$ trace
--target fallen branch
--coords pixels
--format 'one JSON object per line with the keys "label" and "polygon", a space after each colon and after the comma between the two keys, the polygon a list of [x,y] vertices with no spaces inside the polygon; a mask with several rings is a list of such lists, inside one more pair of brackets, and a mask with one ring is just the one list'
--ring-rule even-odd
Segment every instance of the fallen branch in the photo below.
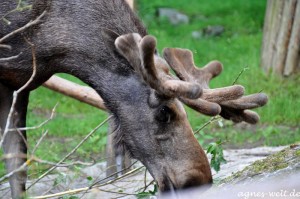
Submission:
{"label": "fallen branch", "polygon": [[47,88],[60,93],[76,99],[82,102],[86,103],[102,110],[107,110],[102,99],[95,90],[87,86],[83,86],[56,76],[52,76],[49,80],[44,83],[43,86]]}

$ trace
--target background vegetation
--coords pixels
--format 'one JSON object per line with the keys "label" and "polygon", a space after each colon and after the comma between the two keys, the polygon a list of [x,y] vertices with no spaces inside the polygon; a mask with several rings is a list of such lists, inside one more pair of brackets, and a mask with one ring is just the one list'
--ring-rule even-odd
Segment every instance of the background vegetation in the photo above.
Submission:
{"label": "background vegetation", "polygon": [[[265,107],[257,110],[261,117],[261,121],[257,126],[241,125],[236,125],[230,122],[223,121],[212,124],[196,135],[200,142],[205,145],[212,141],[222,140],[226,147],[234,148],[249,147],[260,145],[268,145],[273,146],[294,143],[300,140],[300,132],[299,128],[300,118],[300,93],[297,87],[300,83],[300,76],[283,79],[264,74],[259,66],[263,24],[266,2],[261,0],[242,1],[238,0],[230,0],[226,1],[220,0],[209,1],[203,0],[192,0],[188,1],[178,0],[154,0],[150,1],[138,0],[137,5],[138,14],[147,26],[150,34],[157,36],[159,51],[166,47],[176,47],[187,48],[193,51],[197,65],[202,66],[212,60],[220,60],[224,65],[224,73],[210,83],[212,88],[231,85],[243,68],[248,68],[239,79],[238,83],[244,85],[248,94],[255,92],[263,91],[269,95],[270,101]],[[35,126],[48,118],[53,107],[58,103],[56,117],[49,123],[41,129],[28,132],[29,143],[33,146],[41,134],[43,129],[49,129],[49,134],[43,144],[36,153],[38,157],[57,162],[91,130],[108,116],[104,112],[41,87],[31,93],[27,126]],[[79,149],[76,158],[83,160],[98,159],[103,156],[106,140],[107,126],[102,128]],[[175,26],[170,24],[166,19],[156,17],[156,10],[160,7],[169,7],[174,8],[190,17],[190,23]],[[225,31],[220,37],[203,37],[195,40],[192,36],[192,32],[200,30],[210,25],[221,25],[225,27]],[[188,109],[189,119],[193,128],[197,129],[211,118],[206,117]],[[78,79],[63,74],[64,77],[80,83]]]}
{"label": "background vegetation", "polygon": [[[248,68],[239,79],[238,83],[244,85],[247,93],[263,91],[269,95],[270,100],[266,107],[257,110],[261,117],[261,122],[256,126],[235,125],[230,122],[223,121],[224,126],[220,127],[219,123],[210,125],[197,136],[201,142],[221,139],[226,141],[227,147],[247,147],[257,145],[283,145],[296,142],[300,140],[299,124],[300,120],[300,94],[298,86],[300,82],[299,76],[283,79],[264,74],[260,66],[260,54],[263,24],[266,2],[259,0],[244,1],[236,0],[225,1],[219,0],[212,1],[194,0],[188,2],[180,0],[174,1],[168,0],[164,1],[158,0],[147,1],[139,0],[136,5],[138,13],[148,29],[149,33],[157,37],[160,52],[164,47],[174,47],[187,48],[193,51],[195,55],[195,61],[198,66],[202,66],[212,60],[220,60],[224,65],[224,72],[217,78],[211,82],[211,87],[218,87],[226,85],[231,85],[238,75],[244,68]],[[105,118],[106,114],[94,108],[43,88],[39,88],[32,93],[29,106],[28,121],[29,126],[35,125],[46,119],[55,104],[59,102],[56,118],[45,127],[50,130],[48,146],[52,148],[48,152],[54,158],[73,145]],[[99,130],[98,134],[91,139],[79,151],[79,156],[90,157],[97,154],[105,148],[107,127]],[[189,16],[191,23],[174,26],[165,19],[158,18],[156,13],[158,7],[171,7]],[[205,37],[198,39],[192,38],[192,32],[200,30],[210,25],[221,25],[225,27],[225,31],[220,37]],[[194,129],[201,127],[210,118],[188,109],[189,119]],[[39,138],[41,129],[36,132],[29,132]],[[32,141],[36,137],[28,136]],[[69,77],[68,78],[78,82],[75,78]],[[42,148],[40,156],[44,153]]]}

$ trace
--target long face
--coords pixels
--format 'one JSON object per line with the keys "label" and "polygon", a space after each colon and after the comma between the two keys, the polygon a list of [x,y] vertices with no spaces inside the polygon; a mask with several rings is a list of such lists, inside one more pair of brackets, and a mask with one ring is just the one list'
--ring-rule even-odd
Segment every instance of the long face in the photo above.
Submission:
{"label": "long face", "polygon": [[[218,61],[211,62],[200,70],[194,65],[192,52],[182,49],[164,49],[163,58],[159,57],[156,52],[156,39],[150,36],[142,37],[138,34],[134,33],[120,36],[110,36],[110,38],[116,38],[114,44],[115,50],[126,59],[136,72],[134,76],[129,78],[121,83],[128,92],[124,92],[130,98],[120,106],[117,117],[120,128],[120,132],[117,137],[118,144],[123,145],[131,153],[133,157],[139,160],[145,165],[157,182],[161,191],[173,190],[203,185],[212,183],[212,177],[210,167],[205,153],[194,136],[185,111],[182,102],[201,113],[212,116],[218,115],[236,122],[244,121],[255,124],[260,118],[254,111],[246,110],[265,105],[268,97],[261,93],[244,96],[244,87],[237,85],[209,90],[208,82],[222,71],[222,66]],[[172,76],[169,71],[170,67],[175,71],[177,77]],[[134,78],[134,86],[130,78]]]}
{"label": "long face", "polygon": [[181,102],[176,99],[157,99],[156,105],[150,104],[153,96],[150,93],[149,99],[136,106],[131,107],[133,111],[125,116],[121,122],[122,135],[123,135],[122,141],[126,148],[132,155],[135,158],[141,161],[147,168],[157,182],[161,191],[173,190],[213,183],[209,164],[205,154],[198,142],[194,136],[185,111]]}

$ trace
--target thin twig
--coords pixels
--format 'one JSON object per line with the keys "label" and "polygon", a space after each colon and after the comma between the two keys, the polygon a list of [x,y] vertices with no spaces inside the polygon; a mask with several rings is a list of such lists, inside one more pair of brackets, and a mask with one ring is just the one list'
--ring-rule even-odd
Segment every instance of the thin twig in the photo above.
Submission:
{"label": "thin twig", "polygon": [[[75,189],[67,191],[54,194],[47,195],[41,196],[32,197],[32,199],[44,199],[56,197],[67,195],[67,194],[72,195],[77,194],[81,192],[87,191],[91,189],[90,187],[85,187],[83,188]],[[126,177],[136,172],[145,166],[140,166],[142,167],[139,167],[130,171],[123,175],[115,179],[109,181],[105,183],[94,186],[95,187],[101,187],[110,184]]]}
{"label": "thin twig", "polygon": [[[74,153],[75,153],[80,146],[92,135],[101,127],[109,120],[113,117],[111,116],[110,116],[95,128],[82,140],[81,141],[77,146],[62,159],[57,163],[57,165],[61,164],[63,162]],[[56,166],[54,166],[48,170],[37,179],[30,185],[29,185],[27,189],[31,188],[31,187],[42,179],[56,168],[58,167]]]}
{"label": "thin twig", "polygon": [[35,154],[36,151],[43,140],[48,133],[50,131],[46,130],[42,135],[38,141],[37,142],[33,149],[31,154],[33,154],[31,155]]}
{"label": "thin twig", "polygon": [[1,182],[15,174],[15,173],[26,170],[26,169],[28,165],[27,161],[25,162],[18,168],[8,173],[0,178],[0,182]]}
{"label": "thin twig", "polygon": [[107,190],[101,189],[97,189],[100,191],[109,193],[118,194],[125,196],[135,196],[138,194],[132,193],[120,192]]}
{"label": "thin twig", "polygon": [[30,162],[39,162],[37,163],[45,164],[57,167],[69,167],[71,166],[78,165],[91,166],[95,163],[93,162],[94,163],[89,163],[78,161],[73,162],[66,164],[59,164],[55,162],[52,162],[40,159],[34,156],[31,156],[30,161],[29,165],[30,164],[32,163]]}
{"label": "thin twig", "polygon": [[35,47],[32,43],[28,42],[30,44],[32,52],[33,66],[33,71],[31,76],[29,80],[20,88],[16,91],[14,91],[13,95],[13,99],[12,103],[7,119],[4,131],[2,137],[0,141],[0,149],[2,146],[4,141],[7,134],[8,134],[10,125],[12,118],[12,116],[15,110],[15,106],[17,101],[18,94],[22,92],[33,80],[36,74],[36,62],[35,51]]}
{"label": "thin twig", "polygon": [[17,55],[5,58],[0,58],[0,62],[5,62],[13,60],[19,58],[19,57],[22,53],[22,52]]}
{"label": "thin twig", "polygon": [[[58,102],[54,107],[51,112],[51,114],[49,118],[38,125],[36,126],[30,127],[26,127],[16,128],[21,131],[26,130],[26,131],[30,130],[34,130],[38,129],[42,127],[48,123],[54,118],[56,110],[56,108],[58,104]],[[8,131],[13,131],[16,129],[8,129]]]}
{"label": "thin twig", "polygon": [[97,184],[111,178],[112,177],[113,177],[117,174],[121,173],[126,170],[127,170],[138,162],[139,161],[135,161],[135,162],[131,164],[131,165],[126,168],[125,168],[120,171],[114,173],[100,180],[94,182],[90,187],[92,187]]}
{"label": "thin twig", "polygon": [[242,69],[232,84],[233,85],[235,85],[238,80],[245,71],[249,69],[250,68],[246,67]]}
{"label": "thin twig", "polygon": [[155,180],[153,180],[149,183],[148,184],[145,188],[145,192],[149,186],[155,182]]}
{"label": "thin twig", "polygon": [[[45,136],[47,135],[48,131],[48,129],[42,136],[38,141],[33,150],[32,153],[31,157],[22,165],[18,168],[5,175],[0,178],[0,182],[8,178],[14,174],[18,172],[26,169],[28,165],[29,165],[34,161],[45,164],[54,165],[56,165],[56,163],[54,163],[40,159],[36,157],[34,157],[34,154],[37,149]],[[4,157],[4,159],[20,157],[22,158],[26,158],[28,157],[24,154],[23,156],[19,154],[17,156],[14,154],[6,154]],[[25,130],[16,128],[18,132],[23,139],[26,144],[27,146],[27,144],[26,140],[21,132],[21,130]],[[56,105],[53,109],[52,113],[54,113],[57,103]],[[68,165],[58,165],[61,166],[70,166]],[[53,114],[50,116],[53,117]],[[77,163],[73,163],[71,164],[75,164]],[[28,149],[28,146],[27,147]]]}
{"label": "thin twig", "polygon": [[4,44],[0,44],[0,48],[4,48],[8,50],[12,50],[12,47],[9,45]]}
{"label": "thin twig", "polygon": [[128,172],[124,174],[123,175],[111,180],[107,182],[102,184],[96,185],[93,187],[101,187],[106,185],[111,184],[121,179],[125,178],[130,175],[131,175],[141,169],[145,167],[143,166],[141,166]]}
{"label": "thin twig", "polygon": [[20,130],[16,129],[17,132],[22,139],[26,147],[26,149],[30,148],[28,146],[28,142],[24,135]]}
{"label": "thin twig", "polygon": [[216,121],[222,117],[219,116],[215,116],[213,117],[208,121],[204,124],[198,129],[195,131],[194,130],[194,134],[197,134],[198,133],[210,124]]}
{"label": "thin twig", "polygon": [[[19,167],[16,169],[3,176],[0,178],[0,182],[1,182],[10,177],[16,173],[28,169],[26,168],[34,162],[35,162],[52,166],[59,167],[68,167],[76,165],[80,165],[89,166],[93,165],[95,163],[85,163],[80,161],[76,161],[71,163],[65,164],[59,164],[54,162],[46,161],[34,156],[35,155],[31,155],[31,157]],[[24,154],[25,155],[6,154],[2,159],[16,158],[17,157],[25,158],[28,157]]]}
{"label": "thin twig", "polygon": [[146,191],[147,181],[147,168],[145,169],[144,178],[144,188],[143,192]]}
{"label": "thin twig", "polygon": [[[113,177],[118,174],[123,172],[124,171],[128,170],[130,168],[135,165],[138,161],[136,161],[130,165],[129,166],[125,168],[120,171],[115,172],[112,174],[104,178],[99,180],[97,179],[90,185],[90,189],[95,185],[106,180],[111,179],[109,178]],[[87,190],[86,192],[82,194],[80,198],[81,198],[89,191]],[[109,169],[113,166],[108,167],[110,168],[106,168],[107,171]],[[102,174],[98,175],[101,176],[101,175]]]}
{"label": "thin twig", "polygon": [[14,35],[23,31],[30,27],[39,23],[40,21],[41,23],[41,18],[48,12],[44,11],[40,16],[35,19],[36,20],[31,21],[22,27],[6,35],[0,39],[0,43],[3,43],[4,40],[6,40]]}

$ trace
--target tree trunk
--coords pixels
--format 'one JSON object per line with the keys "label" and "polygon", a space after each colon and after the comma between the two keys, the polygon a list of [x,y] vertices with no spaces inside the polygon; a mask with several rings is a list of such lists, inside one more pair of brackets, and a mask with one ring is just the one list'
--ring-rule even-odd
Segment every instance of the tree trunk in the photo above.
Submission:
{"label": "tree trunk", "polygon": [[266,73],[273,73],[282,76],[288,76],[295,73],[299,71],[300,43],[300,0],[268,0],[265,18],[264,32],[263,38],[261,60],[261,64],[263,68]]}
{"label": "tree trunk", "polygon": [[[106,159],[107,157],[106,163],[107,161],[106,168],[106,177],[111,176],[111,178],[114,178],[119,176],[129,171],[129,168],[131,164],[131,160],[129,156],[126,152],[122,151],[118,151],[114,146],[115,144],[114,137],[116,132],[115,131],[117,127],[115,125],[111,120],[110,122],[107,136],[106,153]],[[126,0],[126,1],[130,6],[133,10],[134,8],[134,0]]]}

